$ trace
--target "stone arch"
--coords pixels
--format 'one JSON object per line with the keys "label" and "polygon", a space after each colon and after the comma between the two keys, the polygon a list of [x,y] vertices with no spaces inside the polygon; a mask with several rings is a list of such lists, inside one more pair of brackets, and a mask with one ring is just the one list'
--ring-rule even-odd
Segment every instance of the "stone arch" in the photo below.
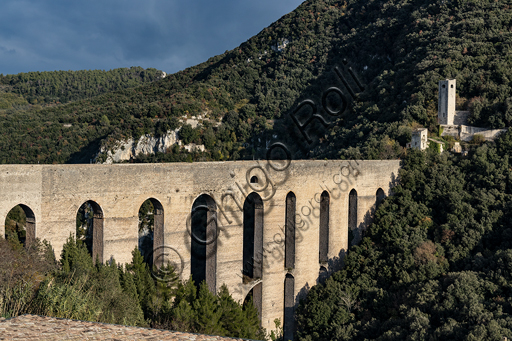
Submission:
{"label": "stone arch", "polygon": [[322,265],[323,266],[320,266],[318,279],[317,282],[320,283],[325,283],[326,279],[328,278],[329,274],[327,267]]}
{"label": "stone arch", "polygon": [[328,259],[329,235],[329,215],[330,197],[328,191],[323,191],[321,195],[320,204],[320,217],[319,240],[319,263],[327,263]]}
{"label": "stone arch", "polygon": [[10,214],[14,210],[21,210],[25,216],[24,222],[23,226],[19,226],[19,221],[13,221],[16,233],[20,232],[22,231],[16,231],[20,228],[24,228],[24,234],[18,234],[18,239],[25,247],[29,247],[35,241],[36,235],[36,224],[35,215],[32,209],[28,206],[24,204],[19,204],[10,209],[6,217],[5,225],[6,229],[6,237],[7,235],[7,220]]}
{"label": "stone arch", "polygon": [[205,281],[209,289],[212,293],[216,293],[216,269],[217,247],[217,206],[213,198],[206,194],[202,194],[193,203],[191,215],[191,272],[192,278],[198,287],[202,281]]}
{"label": "stone arch", "polygon": [[261,279],[263,272],[263,262],[262,258],[263,252],[263,219],[264,215],[263,202],[260,195],[254,192],[247,196],[243,208],[244,215],[243,216],[243,275],[250,279]]}
{"label": "stone arch", "polygon": [[[77,212],[77,231],[76,238],[84,241],[92,257],[93,261],[99,260],[99,262],[103,262],[103,238],[104,218],[103,211],[98,203],[92,200],[88,200],[82,204]],[[85,221],[85,228],[82,220],[81,222],[82,214]],[[81,228],[84,234],[78,233]],[[83,224],[80,227],[79,223],[80,222]]]}
{"label": "stone arch", "polygon": [[357,191],[354,189],[352,189],[349,194],[348,222],[348,226],[349,234],[352,233],[357,240]]}
{"label": "stone arch", "polygon": [[386,196],[385,195],[384,190],[383,192],[382,188],[379,188],[376,192],[376,208],[378,208]]}
{"label": "stone arch", "polygon": [[292,274],[287,274],[285,278],[284,285],[284,301],[283,332],[284,340],[293,340],[294,326],[294,308],[295,304],[294,295],[294,278]]}
{"label": "stone arch", "polygon": [[243,303],[244,306],[249,303],[252,297],[253,303],[258,312],[259,319],[261,325],[262,309],[262,282],[257,283],[259,284],[254,285],[246,296]]}
{"label": "stone arch", "polygon": [[250,183],[254,183],[258,184],[259,180],[257,176],[252,176],[250,179]]}
{"label": "stone arch", "polygon": [[289,192],[286,197],[285,226],[285,268],[289,269],[293,269],[295,266],[295,247],[296,209],[296,197],[293,192]]}
{"label": "stone arch", "polygon": [[[154,198],[147,198],[141,205],[138,212],[139,218],[139,239],[138,244],[139,250],[144,257],[144,259],[150,266],[155,265],[158,267],[162,266],[164,262],[163,256],[164,257],[163,251],[164,239],[164,210],[160,201]],[[151,223],[146,227],[141,225],[143,217],[141,215],[141,209],[148,201],[150,204],[148,215],[152,215],[152,225]],[[146,231],[145,228],[149,228],[149,231]]]}

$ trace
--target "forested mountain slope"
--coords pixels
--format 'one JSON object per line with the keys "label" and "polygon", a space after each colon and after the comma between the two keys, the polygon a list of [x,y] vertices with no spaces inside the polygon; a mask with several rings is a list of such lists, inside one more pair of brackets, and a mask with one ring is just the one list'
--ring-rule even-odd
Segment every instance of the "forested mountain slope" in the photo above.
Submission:
{"label": "forested mountain slope", "polygon": [[[292,145],[304,137],[289,118],[303,100],[310,99],[319,107],[318,113],[331,125],[324,127],[317,118],[308,127],[313,142],[294,152],[294,158],[323,157],[393,158],[400,154],[410,136],[411,127],[417,123],[436,129],[438,80],[456,77],[460,107],[469,106],[473,113],[472,122],[481,126],[504,127],[510,125],[512,117],[511,82],[512,12],[507,1],[442,1],[438,2],[394,0],[372,1],[328,1],[316,0],[305,2],[295,10],[236,48],[201,64],[139,88],[104,94],[91,99],[26,114],[12,115],[2,114],[0,126],[3,130],[0,162],[67,162],[89,158],[99,143],[110,145],[114,141],[127,136],[137,137],[145,133],[160,134],[181,124],[177,119],[183,116],[206,115],[210,120],[191,133],[191,139],[206,146],[209,152],[195,159],[229,159],[259,156],[265,148],[258,145],[257,140],[276,139]],[[331,116],[322,109],[322,94],[331,86],[338,86],[351,104],[339,116]],[[331,92],[326,104],[335,111],[343,104],[339,96]],[[333,69],[336,65],[353,90],[355,99]],[[310,109],[305,108],[298,114],[299,122],[306,122]],[[172,160],[172,156],[160,155],[152,160]],[[348,67],[361,82],[362,88],[356,85]],[[217,127],[212,121],[222,119],[223,124]]]}
{"label": "forested mountain slope", "polygon": [[[37,72],[22,73],[14,75],[0,75],[0,82],[3,92],[16,94],[23,98],[31,104],[53,104],[64,103],[92,97],[104,93],[126,88],[135,87],[145,83],[154,81],[163,77],[163,72],[152,68],[146,69],[139,67],[133,67],[129,68],[120,68],[108,71],[96,70]],[[2,103],[1,109],[8,109],[8,102]]]}
{"label": "forested mountain slope", "polygon": [[[57,162],[55,157],[63,153],[69,158],[67,151],[70,144],[77,148],[81,143],[81,139],[72,139],[66,143],[67,148],[60,149],[54,147],[62,137],[62,130],[73,130],[72,125],[57,115],[48,114],[42,108],[55,107],[60,107],[68,103],[95,97],[101,94],[123,89],[132,88],[161,79],[165,74],[161,71],[150,68],[132,67],[130,68],[120,68],[107,71],[97,70],[38,72],[21,73],[14,75],[0,75],[0,130],[3,135],[3,147],[0,152],[0,162],[5,163],[50,162]],[[38,129],[39,133],[36,137],[29,135],[34,129]],[[104,117],[102,124],[107,124],[108,120]],[[27,161],[26,154],[33,156]],[[10,158],[5,157],[12,153]]]}

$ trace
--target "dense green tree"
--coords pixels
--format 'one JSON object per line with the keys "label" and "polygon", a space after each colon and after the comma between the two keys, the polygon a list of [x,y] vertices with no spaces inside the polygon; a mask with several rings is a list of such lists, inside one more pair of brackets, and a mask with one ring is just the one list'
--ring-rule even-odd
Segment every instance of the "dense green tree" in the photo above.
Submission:
{"label": "dense green tree", "polygon": [[[138,67],[122,68],[107,71],[97,70],[38,72],[21,73],[16,75],[0,75],[0,81],[13,95],[17,94],[32,104],[46,104],[63,103],[92,97],[102,93],[113,91],[120,89],[132,87],[157,80],[162,77],[162,72],[155,69],[145,69]],[[26,104],[25,100],[20,104]]]}
{"label": "dense green tree", "polygon": [[143,257],[137,247],[132,252],[132,263],[127,265],[127,271],[133,274],[134,285],[135,285],[137,291],[137,295],[140,304],[142,308],[146,312],[150,310],[151,304],[151,299],[156,293],[156,287],[149,268],[147,263],[145,263]]}
{"label": "dense green tree", "polygon": [[205,282],[201,283],[198,289],[191,279],[185,283],[179,283],[176,292],[172,306],[163,313],[159,322],[154,326],[159,327],[215,335],[224,335],[234,337],[253,339],[265,339],[265,332],[259,325],[259,320],[257,311],[251,301],[247,306],[243,306],[234,301],[225,285],[221,287],[217,295],[210,292]]}
{"label": "dense green tree", "polygon": [[475,149],[467,157],[410,150],[400,172],[400,184],[393,189],[394,195],[386,199],[375,213],[375,220],[368,230],[360,245],[352,246],[345,260],[345,267],[326,281],[325,285],[314,286],[298,309],[298,339],[305,340],[376,339],[381,340],[469,339],[494,340],[512,336],[512,294],[508,282],[512,275],[512,269],[508,260],[512,255],[512,236],[510,202],[512,198],[512,172],[508,159],[512,152],[512,132],[508,131],[494,143],[487,143]]}
{"label": "dense green tree", "polygon": [[117,265],[113,258],[105,264],[98,263],[94,264],[90,255],[83,242],[71,238],[64,244],[59,267],[52,256],[53,252],[48,244],[42,244],[37,241],[29,248],[21,248],[0,239],[0,316],[11,317],[26,313],[108,323],[139,326],[149,326],[184,331],[228,336],[264,339],[264,331],[260,328],[257,312],[252,304],[244,307],[233,300],[224,285],[217,296],[210,292],[203,282],[198,291],[192,280],[181,282],[171,265],[161,269],[154,267],[151,271],[137,248],[132,252],[133,258],[131,263],[124,266]]}
{"label": "dense green tree", "polygon": [[197,129],[191,128],[193,127],[189,124],[184,124],[180,130],[179,133],[180,138],[186,145],[195,141],[199,138],[199,134]]}

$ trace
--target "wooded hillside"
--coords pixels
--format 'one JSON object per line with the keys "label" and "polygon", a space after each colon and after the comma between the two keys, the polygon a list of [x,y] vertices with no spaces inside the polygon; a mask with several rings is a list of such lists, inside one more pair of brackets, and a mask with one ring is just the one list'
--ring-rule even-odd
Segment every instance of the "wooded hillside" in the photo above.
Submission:
{"label": "wooded hillside", "polygon": [[359,245],[351,247],[342,270],[336,273],[323,285],[314,286],[298,310],[298,340],[501,340],[503,336],[512,337],[512,169],[509,158],[512,153],[512,134],[510,130],[493,144],[488,143],[474,150],[466,157],[445,153],[413,151],[405,158],[400,175],[401,183],[394,190],[394,195],[386,199],[376,212],[375,221],[366,232],[366,236]]}
{"label": "wooded hillside", "polygon": [[[108,146],[120,138],[151,133],[157,135],[182,124],[177,120],[183,116],[206,115],[211,121],[205,123],[192,134],[194,142],[207,144],[208,154],[194,155],[194,159],[238,159],[264,155],[265,150],[257,141],[276,138],[291,146],[304,137],[289,118],[303,100],[310,99],[316,104],[329,126],[323,127],[316,118],[307,129],[312,129],[313,142],[294,152],[294,158],[318,157],[339,158],[394,158],[401,154],[415,124],[423,124],[435,132],[437,121],[437,84],[440,79],[456,78],[460,108],[469,107],[473,114],[471,120],[474,124],[499,128],[509,126],[512,118],[511,85],[512,14],[507,1],[450,1],[433,3],[426,1],[329,1],[315,0],[306,2],[237,48],[195,66],[139,88],[107,93],[91,99],[34,111],[1,114],[2,144],[7,147],[0,156],[2,163],[67,162],[89,161],[100,143]],[[339,86],[350,105],[339,117],[328,115],[322,108],[322,93],[332,86]],[[337,94],[331,92],[325,101],[336,112],[343,103]],[[354,98],[333,69],[337,66],[357,97]],[[297,114],[301,122],[305,122],[310,114],[307,108]],[[173,155],[160,155],[147,160],[172,160]],[[362,91],[353,80],[348,67],[361,82]],[[218,127],[211,123],[221,119],[223,124]],[[289,41],[284,49],[278,50],[278,45],[284,46],[285,39]]]}

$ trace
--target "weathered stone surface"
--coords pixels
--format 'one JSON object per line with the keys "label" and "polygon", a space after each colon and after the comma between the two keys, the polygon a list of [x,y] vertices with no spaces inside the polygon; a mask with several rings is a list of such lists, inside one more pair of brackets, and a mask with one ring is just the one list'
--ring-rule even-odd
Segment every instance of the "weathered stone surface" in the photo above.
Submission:
{"label": "weathered stone surface", "polygon": [[174,131],[169,131],[165,134],[159,137],[155,137],[151,135],[143,135],[136,141],[131,138],[121,141],[117,141],[116,145],[109,149],[102,147],[97,157],[106,154],[106,159],[104,163],[110,164],[129,160],[134,158],[140,154],[154,154],[157,152],[165,153],[167,149],[180,142],[178,136],[178,130]]}
{"label": "weathered stone surface", "polygon": [[439,88],[438,92],[439,96],[438,103],[438,120],[439,124],[446,125],[453,125],[456,106],[456,79],[449,79],[439,81]]}
{"label": "weathered stone surface", "polygon": [[[94,201],[101,208],[103,220],[102,261],[113,258],[120,263],[131,262],[131,252],[138,244],[138,211],[144,200],[152,198],[160,203],[163,214],[163,235],[156,238],[165,242],[163,249],[166,256],[180,268],[182,279],[188,279],[191,273],[191,250],[190,217],[193,202],[204,193],[215,200],[217,210],[216,271],[214,275],[217,290],[224,282],[236,300],[242,301],[250,290],[260,282],[244,283],[242,274],[243,264],[243,202],[251,192],[257,191],[263,200],[263,266],[261,294],[262,327],[272,331],[274,318],[283,319],[285,277],[288,272],[294,276],[295,305],[304,293],[319,280],[321,262],[319,258],[320,205],[322,191],[328,191],[329,197],[327,268],[329,272],[339,269],[348,247],[348,194],[353,188],[357,193],[357,223],[353,235],[359,238],[372,219],[379,187],[387,196],[398,179],[399,160],[373,161],[308,161],[298,160],[282,171],[275,171],[267,161],[210,162],[194,163],[92,165],[0,165],[0,232],[3,237],[6,214],[17,204],[24,204],[33,211],[35,219],[35,236],[50,242],[59,256],[66,239],[75,233],[77,211],[85,201]],[[296,196],[296,208],[295,266],[286,270],[284,263],[284,233],[286,197],[291,190]],[[258,177],[258,183],[249,183],[253,176]]]}
{"label": "weathered stone surface", "polygon": [[0,318],[0,340],[50,340],[54,341],[63,340],[63,341],[76,340],[82,341],[89,340],[174,340],[199,341],[223,341],[244,340],[242,339],[189,333],[155,329],[126,326],[93,322],[89,322],[58,318],[34,315],[24,315],[9,319]]}
{"label": "weathered stone surface", "polygon": [[480,135],[487,141],[492,141],[497,138],[500,134],[505,133],[509,128],[499,129],[492,129],[462,125],[457,126],[453,125],[440,125],[443,129],[441,136],[452,136],[463,141],[469,142],[473,139],[475,135]]}
{"label": "weathered stone surface", "polygon": [[[158,152],[165,153],[167,149],[176,144],[182,147],[182,142],[179,138],[178,133],[178,130],[173,131],[169,131],[165,134],[159,137],[147,134],[142,136],[136,141],[129,137],[127,140],[117,141],[115,145],[109,149],[102,147],[97,155],[95,160],[105,160],[101,163],[108,164],[117,163],[130,160],[135,158],[141,154],[145,155],[154,154]],[[191,143],[183,146],[184,149],[190,152],[198,151],[203,152],[206,150],[204,145],[198,145]]]}

